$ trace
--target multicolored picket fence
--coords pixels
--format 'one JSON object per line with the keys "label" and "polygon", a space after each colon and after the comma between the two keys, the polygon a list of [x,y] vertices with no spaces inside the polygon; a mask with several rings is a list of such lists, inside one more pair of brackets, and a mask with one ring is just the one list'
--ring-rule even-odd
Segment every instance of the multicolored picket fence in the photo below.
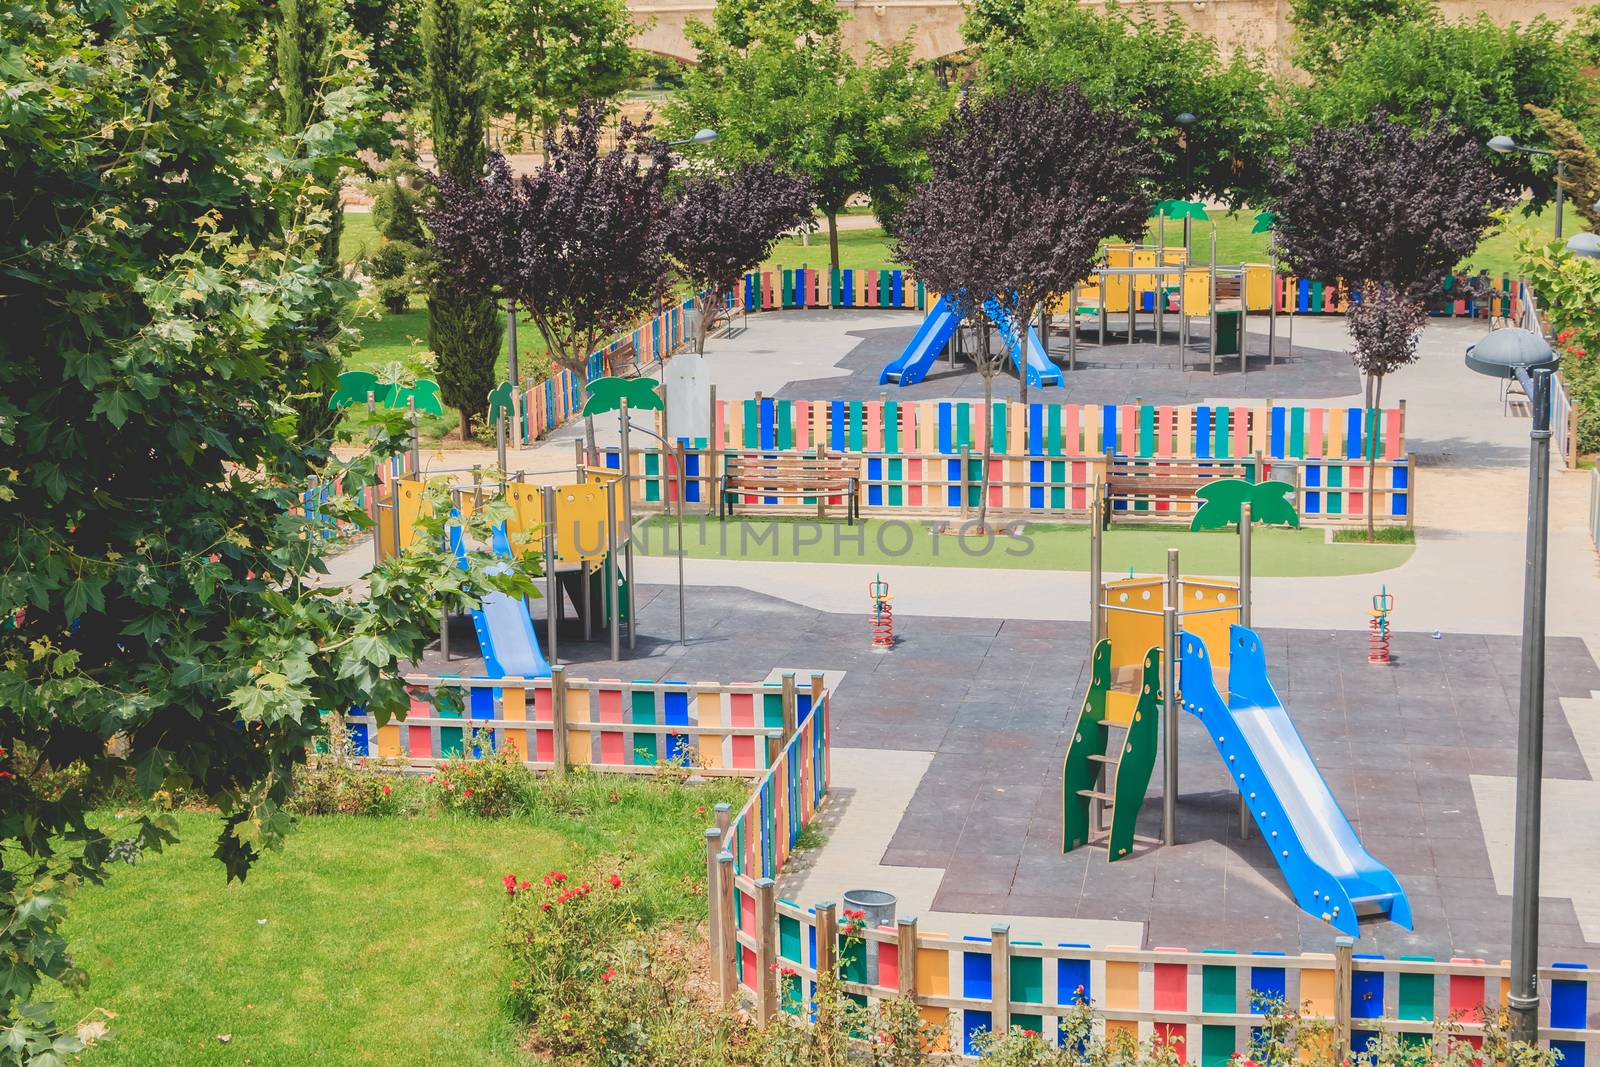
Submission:
{"label": "multicolored picket fence", "polygon": [[[349,531],[326,507],[332,499],[347,495],[342,476],[326,481],[314,477],[308,479],[306,488],[301,492],[299,505],[291,509],[291,513],[302,514],[311,522],[321,527],[323,539],[330,539]],[[376,520],[379,501],[392,495],[394,483],[416,474],[416,455],[409,451],[391,457],[377,468],[378,485],[360,488],[360,505],[367,515]]]}
{"label": "multicolored picket fence", "polygon": [[[809,268],[787,268],[746,273],[734,299],[747,312],[803,308],[882,308],[926,310],[930,303],[928,290],[911,273],[898,267],[832,270]],[[1504,275],[1484,293],[1471,292],[1454,277],[1444,279],[1445,294],[1430,313],[1450,317],[1502,317],[1513,320],[1518,314],[1518,287],[1509,276]],[[1274,289],[1279,314],[1344,314],[1350,299],[1333,286],[1288,275],[1276,275]]]}
{"label": "multicolored picket fence", "polygon": [[[1145,460],[1149,468],[1247,464],[1247,477],[1285,479],[1296,486],[1296,503],[1304,520],[1334,523],[1364,518],[1369,490],[1380,522],[1409,524],[1413,518],[1414,466],[1404,447],[1405,408],[1311,407],[1276,405],[1108,405],[996,402],[986,411],[981,401],[802,401],[759,398],[714,404],[711,439],[685,440],[685,501],[713,508],[727,454],[784,456],[797,453],[839,455],[859,460],[863,514],[949,513],[979,506],[984,469],[980,455],[987,435],[994,451],[989,470],[989,507],[1012,513],[1076,516],[1086,515],[1095,486],[1105,484],[1107,455]],[[634,453],[635,493],[642,504],[676,500],[674,457],[648,450]],[[1112,500],[1115,512],[1175,518],[1192,513],[1191,501]],[[614,469],[620,462],[614,449],[605,460]],[[778,503],[752,496],[741,503]]]}
{"label": "multicolored picket fence", "polygon": [[[632,349],[631,367],[633,374],[648,369],[679,348],[687,340],[685,314],[695,306],[693,299],[686,299],[616,338],[590,356],[586,368],[586,381],[607,375],[617,353],[629,344]],[[519,444],[531,443],[575,417],[583,405],[582,387],[576,375],[564,368],[543,381],[521,390],[517,398],[519,415],[513,436]]]}
{"label": "multicolored picket fence", "polygon": [[[654,773],[663,765],[679,767],[698,775],[767,779],[793,765],[786,744],[820,707],[824,723],[829,694],[819,674],[796,686],[792,678],[776,684],[571,679],[559,665],[548,679],[490,678],[414,675],[405,679],[412,695],[407,717],[381,724],[359,708],[346,715],[347,735],[355,755],[403,760],[420,769],[465,756],[480,756],[512,747],[531,770],[563,770],[574,767],[617,773]],[[806,733],[825,747],[826,730]]]}
{"label": "multicolored picket fence", "polygon": [[[1474,959],[1393,958],[1355,952],[1353,940],[1339,937],[1329,953],[1238,952],[1223,950],[1105,948],[1022,940],[1001,924],[984,936],[955,937],[919,930],[915,918],[845,937],[832,904],[809,908],[774,898],[771,879],[739,885],[744,907],[759,920],[736,928],[727,950],[747,962],[738,969],[736,994],[754,1004],[759,1018],[772,1019],[782,1011],[806,1020],[818,972],[840,967],[846,993],[864,1004],[899,996],[913,999],[924,1019],[945,1029],[945,1050],[973,1055],[977,1035],[1022,1027],[1059,1042],[1059,1020],[1069,1011],[1086,1005],[1108,1034],[1172,1044],[1179,1061],[1222,1067],[1247,1048],[1250,1032],[1272,1005],[1329,1023],[1324,1049],[1311,1049],[1307,1062],[1339,1062],[1347,1052],[1367,1052],[1385,1032],[1412,1046],[1461,1041],[1481,1047],[1484,1019],[1505,1007],[1510,966]],[[1600,1035],[1589,1023],[1590,984],[1595,975],[1582,965],[1557,963],[1540,971],[1545,1010],[1539,1037],[1562,1055],[1562,1067],[1584,1067],[1588,1048]],[[867,944],[876,945],[877,983],[867,984]],[[719,959],[720,968],[731,969],[737,960]],[[765,959],[773,966],[748,966]]]}

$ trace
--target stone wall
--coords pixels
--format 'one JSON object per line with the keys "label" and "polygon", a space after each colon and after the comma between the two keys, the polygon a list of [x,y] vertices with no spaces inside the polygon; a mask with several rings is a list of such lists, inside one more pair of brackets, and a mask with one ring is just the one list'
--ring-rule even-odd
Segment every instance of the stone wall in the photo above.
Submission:
{"label": "stone wall", "polygon": [[[935,58],[958,50],[964,45],[959,30],[964,15],[960,0],[841,0],[852,13],[844,32],[852,47],[863,51],[869,41],[890,42],[912,33],[917,58]],[[1151,0],[1150,7],[1157,12],[1174,11],[1190,25],[1214,35],[1227,51],[1239,46],[1265,51],[1280,62],[1285,62],[1289,37],[1288,0]],[[682,31],[685,21],[691,18],[709,22],[714,4],[708,0],[629,0],[630,10],[652,24],[635,40],[638,47],[685,59],[694,57]],[[1501,21],[1527,21],[1540,14],[1569,21],[1580,2],[1571,0],[1442,0],[1441,6],[1448,17],[1471,16],[1484,12]]]}

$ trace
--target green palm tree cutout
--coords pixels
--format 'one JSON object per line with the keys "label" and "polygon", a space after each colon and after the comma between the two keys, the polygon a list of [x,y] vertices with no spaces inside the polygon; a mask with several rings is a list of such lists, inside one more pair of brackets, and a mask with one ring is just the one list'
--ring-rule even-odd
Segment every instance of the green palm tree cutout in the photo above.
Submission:
{"label": "green palm tree cutout", "polygon": [[664,406],[655,380],[647,378],[631,378],[605,377],[589,383],[587,387],[587,397],[581,411],[583,415],[590,416],[618,410],[624,401],[631,410],[662,410]]}
{"label": "green palm tree cutout", "polygon": [[341,374],[338,379],[339,385],[329,401],[328,408],[332,410],[366,402],[369,393],[374,395],[378,403],[387,405],[387,396],[395,388],[391,385],[380,385],[376,375],[369,371],[349,371]]}
{"label": "green palm tree cutout", "polygon": [[513,417],[513,390],[510,382],[502,382],[487,395],[489,407],[489,419],[491,423],[498,421],[502,414],[508,419]]}
{"label": "green palm tree cutout", "polygon": [[437,382],[429,379],[417,379],[413,385],[396,387],[395,393],[389,406],[396,408],[405,408],[408,401],[414,401],[416,412],[442,416],[444,412]]}
{"label": "green palm tree cutout", "polygon": [[1294,490],[1291,484],[1279,481],[1248,482],[1242,479],[1220,479],[1206,483],[1195,494],[1204,502],[1191,521],[1191,531],[1223,528],[1240,523],[1243,505],[1250,504],[1252,521],[1268,525],[1299,526],[1299,516],[1290,500]]}
{"label": "green palm tree cutout", "polygon": [[1271,229],[1277,221],[1277,217],[1274,213],[1264,211],[1255,215],[1255,223],[1251,231],[1252,234],[1264,233]]}
{"label": "green palm tree cutout", "polygon": [[1165,199],[1157,202],[1151,213],[1154,216],[1164,216],[1174,219],[1182,219],[1187,218],[1205,221],[1209,221],[1209,217],[1202,203],[1195,201],[1188,201],[1176,199]]}

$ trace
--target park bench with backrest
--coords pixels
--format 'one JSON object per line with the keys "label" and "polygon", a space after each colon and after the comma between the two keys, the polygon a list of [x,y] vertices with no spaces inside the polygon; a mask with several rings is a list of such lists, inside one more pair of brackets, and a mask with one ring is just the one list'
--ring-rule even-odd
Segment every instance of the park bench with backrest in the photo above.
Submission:
{"label": "park bench with backrest", "polygon": [[1255,463],[1251,460],[1127,457],[1108,453],[1106,457],[1106,519],[1108,523],[1117,509],[1144,519],[1188,517],[1197,506],[1196,495],[1201,487],[1217,479],[1251,479]]}
{"label": "park bench with backrest", "polygon": [[637,377],[640,373],[637,349],[632,338],[628,337],[613,348],[606,351],[605,358],[608,375],[614,377]]}
{"label": "park bench with backrest", "polygon": [[829,505],[845,505],[847,522],[853,523],[859,512],[859,469],[857,461],[845,456],[831,456],[819,448],[816,455],[737,452],[725,454],[721,481],[720,512],[723,516],[733,515],[736,505],[750,505],[767,509],[791,509],[815,507],[817,516],[825,519]]}

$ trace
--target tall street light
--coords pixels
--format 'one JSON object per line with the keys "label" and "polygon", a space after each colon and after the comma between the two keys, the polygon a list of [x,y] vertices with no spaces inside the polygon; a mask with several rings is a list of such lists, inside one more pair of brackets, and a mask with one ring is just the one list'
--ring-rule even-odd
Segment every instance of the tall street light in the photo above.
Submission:
{"label": "tall street light", "polygon": [[1564,191],[1561,183],[1565,176],[1565,164],[1558,154],[1551,150],[1534,148],[1517,144],[1513,138],[1507,135],[1498,135],[1487,141],[1487,147],[1496,153],[1505,154],[1516,152],[1531,155],[1551,156],[1556,160],[1556,181],[1555,204],[1556,209],[1555,236],[1559,240],[1563,235],[1563,225]]}
{"label": "tall street light", "polygon": [[1465,361],[1469,369],[1499,379],[1517,378],[1530,400],[1532,415],[1521,658],[1512,901],[1512,961],[1508,1001],[1511,1039],[1533,1044],[1537,1037],[1539,992],[1537,976],[1544,705],[1546,587],[1552,378],[1560,358],[1542,337],[1526,329],[1512,327],[1494,331],[1466,350]]}
{"label": "tall street light", "polygon": [[675,147],[693,144],[705,144],[717,139],[718,135],[716,130],[709,128],[701,128],[688,138],[667,142],[667,147]]}
{"label": "tall street light", "polygon": [[[1185,111],[1175,116],[1175,122],[1182,129],[1185,163],[1185,180],[1184,195],[1186,199],[1192,196],[1192,157],[1191,130],[1197,122],[1197,117],[1192,113]],[[1186,213],[1183,222],[1183,238],[1187,257],[1191,235],[1191,223],[1189,217]]]}

